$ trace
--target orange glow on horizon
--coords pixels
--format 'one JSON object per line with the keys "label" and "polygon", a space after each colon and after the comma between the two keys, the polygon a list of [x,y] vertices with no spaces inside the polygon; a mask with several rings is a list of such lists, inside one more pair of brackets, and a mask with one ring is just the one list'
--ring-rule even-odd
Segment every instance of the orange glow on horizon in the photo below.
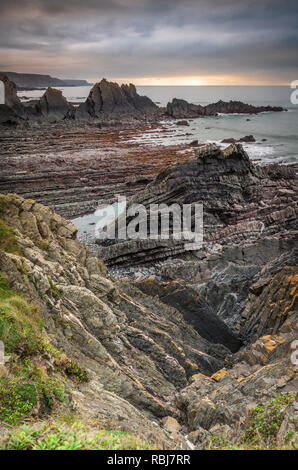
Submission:
{"label": "orange glow on horizon", "polygon": [[[275,81],[269,81],[265,78],[246,77],[242,76],[221,75],[212,75],[208,76],[201,76],[203,77],[191,76],[165,77],[126,77],[120,78],[106,77],[108,80],[113,81],[119,84],[126,83],[132,83],[138,86],[258,86],[281,85],[288,86],[288,83],[283,83],[277,80]],[[95,83],[101,80],[101,78],[90,78],[88,81]]]}

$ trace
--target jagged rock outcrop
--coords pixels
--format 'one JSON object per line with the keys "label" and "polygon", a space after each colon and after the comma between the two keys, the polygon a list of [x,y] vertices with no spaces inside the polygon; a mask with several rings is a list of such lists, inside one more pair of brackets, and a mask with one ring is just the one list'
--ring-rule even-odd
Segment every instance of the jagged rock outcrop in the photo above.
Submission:
{"label": "jagged rock outcrop", "polygon": [[137,117],[137,118],[155,115],[158,113],[158,106],[153,103],[148,97],[138,95],[135,86],[132,84],[119,86],[117,83],[110,82],[105,79],[103,79],[92,88],[86,102],[81,104],[76,111],[76,118],[79,119],[102,118],[117,118],[125,116],[128,116],[132,118]]}
{"label": "jagged rock outcrop", "polygon": [[206,114],[204,106],[192,104],[187,102],[186,100],[174,98],[172,101],[167,104],[166,110],[166,114],[171,117],[179,119],[184,118],[193,118],[204,115]]}
{"label": "jagged rock outcrop", "polygon": [[6,104],[8,108],[2,106],[0,110],[0,123],[10,122],[14,117],[17,124],[20,118],[28,120],[33,120],[53,122],[76,118],[80,120],[84,120],[92,118],[101,118],[105,120],[123,118],[134,119],[157,117],[160,113],[158,106],[151,101],[148,97],[138,95],[136,88],[133,84],[119,86],[118,84],[110,82],[104,79],[93,87],[85,103],[82,103],[76,110],[63,96],[61,91],[50,87],[45,92],[39,100],[32,100],[23,105],[18,98],[15,84],[4,75],[0,75],[0,79],[4,81],[6,94]]}
{"label": "jagged rock outcrop", "polygon": [[[295,291],[297,258],[297,250],[292,250],[284,253],[263,266],[264,262],[257,259],[243,266],[239,266],[236,262],[230,262],[226,268],[216,272],[205,282],[199,283],[194,287],[198,295],[208,299],[217,315],[247,342],[254,341],[265,333],[275,334],[284,320],[284,314],[290,309],[297,310],[297,295]],[[274,249],[271,255],[274,259]]]}
{"label": "jagged rock outcrop", "polygon": [[17,95],[16,85],[10,80],[8,78],[5,74],[1,73],[0,74],[0,80],[4,83],[5,91],[5,104],[10,107],[16,110],[20,109],[21,107],[21,103]]}
{"label": "jagged rock outcrop", "polygon": [[[133,196],[129,201],[128,208],[135,204],[141,204],[146,207],[147,213],[144,217],[149,231],[150,225],[148,215],[151,204],[166,204],[170,206],[175,203],[180,205],[202,203],[204,211],[204,246],[197,253],[189,252],[201,260],[190,263],[181,262],[185,267],[184,273],[179,261],[165,263],[162,269],[165,275],[173,280],[182,279],[194,282],[206,279],[213,269],[222,269],[230,262],[246,265],[256,259],[263,265],[268,261],[294,246],[297,235],[297,177],[294,168],[278,165],[263,167],[255,165],[251,162],[241,145],[231,145],[224,151],[215,146],[208,146],[196,151],[197,156],[184,163],[170,167],[161,172],[157,177],[141,194]],[[99,240],[98,243],[105,246],[99,252],[108,265],[116,265],[152,263],[163,259],[177,257],[187,253],[188,249],[183,240],[159,239],[131,240]],[[125,217],[124,213],[119,219],[119,223]],[[127,218],[127,225],[131,218]]]}
{"label": "jagged rock outcrop", "polygon": [[217,102],[205,106],[193,104],[181,99],[174,98],[171,102],[168,103],[166,109],[166,114],[174,118],[194,118],[204,116],[213,116],[219,113],[226,114],[255,114],[263,112],[277,112],[284,111],[283,107],[262,106],[254,106],[238,101],[225,102],[221,100]]}
{"label": "jagged rock outcrop", "polygon": [[42,119],[46,119],[50,122],[54,122],[59,121],[66,119],[70,119],[74,117],[74,107],[68,103],[67,99],[62,95],[62,91],[49,87],[39,100],[35,107],[35,111],[38,116],[40,115]]}
{"label": "jagged rock outcrop", "polygon": [[26,105],[22,104],[17,95],[16,85],[4,75],[0,73],[0,80],[4,81],[5,89],[5,105],[0,105],[0,124],[4,125],[15,124],[26,121],[37,121],[56,122],[66,119],[70,119],[74,117],[74,107],[67,102],[66,98],[62,96],[62,91],[49,87],[39,100],[33,100],[26,103]]}

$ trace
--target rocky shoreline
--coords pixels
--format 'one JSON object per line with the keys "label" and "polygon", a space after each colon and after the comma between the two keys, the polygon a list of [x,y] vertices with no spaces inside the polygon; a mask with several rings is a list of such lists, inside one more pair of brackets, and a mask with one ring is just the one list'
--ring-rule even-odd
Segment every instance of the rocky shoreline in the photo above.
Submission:
{"label": "rocky shoreline", "polygon": [[[297,364],[293,355],[293,345],[298,333],[297,296],[298,184],[295,166],[273,165],[260,166],[252,163],[242,146],[234,142],[225,151],[214,145],[186,144],[156,147],[140,143],[137,138],[160,127],[160,113],[165,113],[147,98],[137,95],[134,86],[124,87],[102,81],[93,88],[86,102],[75,109],[55,90],[49,89],[41,99],[25,107],[17,100],[14,86],[7,81],[10,102],[0,108],[3,125],[1,130],[0,199],[0,313],[0,332],[5,331],[10,361],[0,367],[1,420],[0,441],[12,424],[28,420],[40,422],[52,420],[55,414],[75,415],[92,422],[92,426],[134,433],[159,449],[252,448],[283,448],[297,445]],[[151,203],[204,204],[204,242],[201,249],[190,252],[180,240],[111,240],[98,243],[98,253],[92,253],[77,237],[77,228],[61,216],[69,218],[94,210],[99,202],[112,202],[121,194],[129,197],[128,204],[141,203],[148,209]],[[224,108],[221,101],[216,107],[204,109],[178,103],[174,114],[185,112],[198,117]],[[7,397],[24,386],[33,393],[20,396],[25,403],[16,420],[16,411]],[[240,104],[230,103],[226,110],[239,113]],[[247,112],[264,112],[248,107]],[[170,135],[169,129],[163,127],[164,135]]]}
{"label": "rocky shoreline", "polygon": [[180,99],[175,98],[164,108],[158,106],[149,98],[138,94],[134,84],[120,85],[103,79],[93,86],[85,102],[80,104],[76,107],[69,103],[59,90],[49,86],[40,99],[27,101],[22,104],[17,94],[16,85],[4,74],[0,72],[0,80],[4,82],[5,92],[5,104],[0,104],[0,125],[8,126],[25,124],[29,122],[56,122],[67,120],[87,121],[97,119],[104,122],[115,119],[142,120],[155,120],[165,118],[195,118],[207,116],[215,116],[219,114],[257,114],[263,112],[280,112],[286,110],[281,107],[264,106],[258,107],[237,101],[225,102],[221,101],[204,106],[192,104]]}
{"label": "rocky shoreline", "polygon": [[[94,86],[86,102],[75,107],[66,100],[58,90],[49,88],[40,99],[21,103],[17,95],[15,85],[6,77],[1,75],[6,87],[6,105],[0,105],[0,141],[1,145],[0,178],[0,191],[4,193],[14,192],[26,198],[32,198],[46,205],[69,219],[94,211],[99,203],[114,201],[118,194],[130,197],[145,188],[161,170],[170,165],[188,160],[193,154],[193,148],[204,145],[195,140],[189,144],[183,143],[176,145],[154,145],[144,139],[146,133],[148,137],[157,129],[161,140],[169,138],[173,131],[165,123],[174,119],[165,108],[160,108],[147,97],[142,97],[137,94],[134,86],[119,86],[104,80]],[[180,136],[190,136],[191,132],[182,131]]]}

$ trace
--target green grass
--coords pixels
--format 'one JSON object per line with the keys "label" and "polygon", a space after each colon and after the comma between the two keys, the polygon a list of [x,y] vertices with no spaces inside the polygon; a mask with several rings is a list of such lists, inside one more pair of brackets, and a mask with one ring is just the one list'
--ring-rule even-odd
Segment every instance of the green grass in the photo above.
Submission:
{"label": "green grass", "polygon": [[40,403],[42,409],[49,413],[58,403],[70,404],[71,397],[60,379],[54,376],[48,376],[43,367],[43,356],[46,351],[54,360],[56,374],[63,379],[68,375],[75,383],[89,381],[87,371],[51,345],[42,335],[43,323],[40,317],[38,307],[29,303],[23,295],[11,289],[8,279],[0,272],[0,340],[5,344],[5,354],[11,356],[9,367],[10,377],[0,377],[0,420],[8,423],[17,424],[24,418],[31,415],[36,404]]}
{"label": "green grass", "polygon": [[1,421],[15,425],[19,424],[24,418],[30,416],[37,404],[39,411],[41,408],[43,413],[50,413],[56,406],[63,402],[68,407],[71,402],[71,393],[57,377],[49,376],[42,370],[36,366],[32,365],[29,360],[25,360],[23,364],[18,363],[11,366],[14,373],[14,377],[0,377],[0,419]]}
{"label": "green grass", "polygon": [[19,254],[20,252],[20,248],[17,243],[16,236],[15,236],[13,228],[8,225],[4,220],[0,218],[0,249],[8,253],[12,253]]}
{"label": "green grass", "polygon": [[39,349],[39,345],[41,333],[43,327],[43,323],[40,318],[38,307],[29,303],[24,296],[10,289],[9,282],[1,272],[0,275],[0,339],[5,343],[5,351],[8,353],[16,353],[23,356],[27,356],[36,353]]}
{"label": "green grass", "polygon": [[148,443],[136,436],[120,431],[92,430],[78,424],[74,424],[67,430],[60,426],[44,426],[42,429],[32,428],[25,426],[7,435],[0,444],[0,449],[11,450],[149,450],[154,449],[153,445]]}

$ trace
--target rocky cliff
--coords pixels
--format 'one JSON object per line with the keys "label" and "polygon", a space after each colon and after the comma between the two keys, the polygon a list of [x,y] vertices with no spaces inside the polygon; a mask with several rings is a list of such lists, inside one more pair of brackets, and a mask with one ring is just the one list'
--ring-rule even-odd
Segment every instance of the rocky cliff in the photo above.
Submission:
{"label": "rocky cliff", "polygon": [[[0,299],[1,303],[0,334],[6,345],[6,353],[11,356],[10,361],[1,367],[1,397],[0,420],[16,422],[31,414],[36,421],[48,419],[54,408],[57,413],[72,413],[93,421],[92,427],[106,427],[135,433],[161,448],[208,447],[218,438],[230,443],[249,441],[248,412],[262,399],[268,404],[270,399],[287,400],[287,412],[283,411],[278,428],[280,444],[285,445],[289,431],[295,433],[295,412],[293,400],[298,374],[290,360],[292,340],[297,336],[297,258],[294,252],[267,265],[249,284],[249,292],[242,321],[247,346],[237,351],[241,344],[231,330],[215,313],[213,293],[205,294],[206,303],[198,302],[196,296],[175,283],[161,284],[149,280],[136,284],[112,278],[103,263],[91,255],[87,247],[77,241],[75,227],[45,207],[31,200],[25,200],[15,195],[0,196]],[[20,410],[7,399],[7,390],[16,395],[25,388],[33,393],[20,395],[26,406]],[[189,433],[192,444],[184,438]]]}
{"label": "rocky cliff", "polygon": [[[175,393],[187,384],[190,377],[198,372],[210,375],[223,366],[224,358],[230,353],[229,344],[223,345],[214,337],[209,341],[198,333],[173,306],[161,304],[157,298],[149,297],[129,283],[117,282],[109,276],[106,268],[97,258],[91,255],[87,247],[76,240],[76,228],[45,207],[14,195],[8,195],[0,199],[1,219],[0,268],[1,276],[9,282],[9,288],[36,305],[45,329],[43,333],[36,334],[39,342],[50,341],[49,351],[53,348],[80,365],[82,377],[90,377],[87,384],[82,383],[72,396],[72,404],[77,411],[98,418],[103,422],[122,423],[123,429],[138,427],[138,433],[151,433],[154,425],[167,416],[178,417],[174,401]],[[41,348],[37,352],[43,368],[50,374],[55,361],[51,354]],[[22,360],[27,354],[20,344],[9,345],[14,360]],[[233,337],[221,320],[214,318],[216,328]],[[3,327],[5,318],[0,315],[0,335],[6,342]],[[5,375],[13,378],[13,368],[6,367]],[[160,428],[161,437],[167,441],[167,434]],[[36,409],[37,415],[43,415],[42,409]]]}

